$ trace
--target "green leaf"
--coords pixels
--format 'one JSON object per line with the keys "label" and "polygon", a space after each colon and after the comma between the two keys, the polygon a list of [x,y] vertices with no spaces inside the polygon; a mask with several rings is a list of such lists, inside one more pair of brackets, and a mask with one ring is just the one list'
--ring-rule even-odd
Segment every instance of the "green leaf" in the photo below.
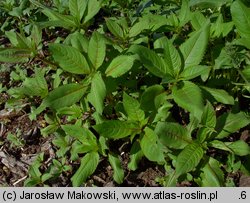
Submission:
{"label": "green leaf", "polygon": [[64,107],[73,105],[74,104],[80,100],[85,93],[87,89],[87,87],[80,84],[67,84],[62,86],[61,86],[51,91],[48,95],[43,101],[41,105],[42,106],[49,107],[56,110]]}
{"label": "green leaf", "polygon": [[246,126],[250,123],[250,119],[242,112],[240,112],[236,114],[230,113],[225,113],[217,119],[216,131],[219,132],[215,135],[217,139],[221,139],[226,137],[234,133],[242,128]]}
{"label": "green leaf", "polygon": [[158,123],[157,124],[155,130],[156,135],[158,136],[163,145],[176,149],[182,149],[193,141],[190,135],[186,129],[179,124],[177,123],[164,122],[160,122]]}
{"label": "green leaf", "polygon": [[195,66],[191,66],[184,69],[181,73],[179,77],[184,80],[190,80],[197,77],[207,73],[209,73],[210,69],[210,67],[202,65],[197,65]]}
{"label": "green leaf", "polygon": [[245,38],[249,38],[250,36],[250,8],[246,7],[241,1],[237,0],[238,1],[234,1],[231,6],[231,11],[232,19],[237,29],[237,30],[241,36],[241,37]]}
{"label": "green leaf", "polygon": [[102,36],[97,32],[94,32],[91,38],[89,43],[88,54],[90,60],[92,64],[96,70],[101,66],[105,58],[105,53],[106,55],[105,49],[106,51],[106,46]]}
{"label": "green leaf", "polygon": [[87,178],[89,178],[89,176],[93,174],[96,169],[99,162],[99,154],[96,152],[90,152],[92,153],[87,153],[81,160],[81,164],[77,171],[76,172],[71,179],[73,187],[78,187],[82,185],[82,184],[86,182]]}
{"label": "green leaf", "polygon": [[202,91],[206,98],[210,100],[210,101],[214,99],[219,102],[225,104],[233,105],[234,103],[234,98],[230,95],[229,94],[229,93],[224,90],[212,88],[207,87],[203,86],[200,87]]}
{"label": "green leaf", "polygon": [[75,138],[81,142],[81,148],[84,152],[84,153],[98,149],[97,146],[96,138],[94,134],[89,130],[83,127],[75,125],[63,125],[62,128],[66,133],[68,135]]}
{"label": "green leaf", "polygon": [[220,162],[215,159],[211,157],[209,157],[209,159],[205,166],[201,169],[202,171],[201,176],[200,174],[201,182],[199,185],[199,186],[204,187],[223,187],[224,185],[224,173],[220,167]]}
{"label": "green leaf", "polygon": [[64,41],[65,44],[68,45],[73,45],[71,46],[77,49],[81,52],[83,53],[83,52],[87,53],[88,51],[89,42],[87,38],[82,34],[78,32],[74,32],[73,34],[68,35],[66,39]]}
{"label": "green leaf", "polygon": [[69,46],[61,44],[51,44],[49,47],[49,48],[52,53],[54,59],[59,65],[62,69],[71,73],[78,74],[88,74],[90,73],[90,69],[88,64],[85,58],[76,48]]}
{"label": "green leaf", "polygon": [[164,60],[153,51],[143,46],[139,45],[132,45],[129,50],[131,52],[135,54],[138,54],[138,56],[142,64],[153,74],[158,77],[162,78],[169,77],[171,73],[171,70],[169,70],[164,61]]}
{"label": "green leaf", "polygon": [[190,38],[186,40],[182,45],[181,43],[180,49],[184,59],[185,63],[185,68],[192,66],[199,65],[206,51],[206,49],[208,42],[209,37],[210,29],[209,23],[206,22],[200,30],[193,32]]}
{"label": "green leaf", "polygon": [[176,177],[178,177],[183,174],[187,173],[193,170],[199,163],[203,156],[204,152],[203,148],[198,144],[197,143],[194,143],[187,145],[181,152],[178,156],[176,162],[176,174],[175,172]]}
{"label": "green leaf", "polygon": [[26,49],[16,48],[0,48],[0,62],[8,63],[12,63],[27,62],[30,57],[31,59],[32,54],[30,50]]}
{"label": "green leaf", "polygon": [[145,133],[141,140],[140,145],[144,155],[147,156],[145,157],[151,161],[154,161],[160,163],[164,163],[165,161],[163,150],[163,149],[160,143],[159,142],[157,135],[154,132],[154,131],[147,127],[144,129]]}
{"label": "green leaf", "polygon": [[172,90],[172,93],[174,101],[181,107],[185,109],[194,114],[195,117],[200,120],[204,109],[203,99],[201,91],[199,87],[193,83],[188,81],[184,81],[174,86]]}
{"label": "green leaf", "polygon": [[33,96],[40,96],[43,98],[47,96],[48,92],[48,88],[46,80],[44,76],[45,73],[44,72],[42,69],[35,68],[35,74],[34,78],[26,78],[24,82],[23,83],[23,90],[26,95]]}
{"label": "green leaf", "polygon": [[134,63],[135,58],[133,57],[135,56],[120,55],[112,60],[112,61],[109,65],[105,72],[106,75],[111,77],[116,78],[124,74],[129,71],[132,67]]}
{"label": "green leaf", "polygon": [[250,148],[249,143],[248,145],[245,141],[241,140],[237,140],[239,141],[231,142],[225,142],[225,145],[233,151],[233,153],[239,156],[245,156],[250,154]]}
{"label": "green leaf", "polygon": [[104,82],[100,73],[98,73],[100,72],[96,73],[92,79],[91,84],[91,89],[89,94],[88,97],[89,102],[93,105],[98,113],[102,114],[104,107],[104,101],[106,94],[106,87]]}
{"label": "green leaf", "polygon": [[169,41],[167,37],[163,37],[159,39],[155,42],[155,48],[162,48],[163,50],[163,54],[166,67],[167,65],[168,67],[169,73],[173,76],[178,74],[180,72],[182,64],[180,55],[176,48],[175,47],[170,40]]}
{"label": "green leaf", "polygon": [[157,110],[160,106],[161,104],[161,100],[159,103],[159,98],[162,94],[162,98],[165,100],[163,97],[165,97],[164,91],[165,91],[163,86],[159,85],[154,85],[149,87],[148,87],[144,92],[141,97],[141,102],[140,100],[141,106],[141,108],[146,111],[153,111]]}
{"label": "green leaf", "polygon": [[43,9],[42,8],[42,12],[49,18],[49,21],[44,21],[46,22],[39,23],[41,29],[47,27],[52,27],[50,26],[59,27],[64,27],[65,29],[69,29],[73,27],[77,27],[76,22],[75,24],[74,18],[73,16],[65,15],[59,13],[47,8]]}
{"label": "green leaf", "polygon": [[207,102],[206,107],[205,105],[204,111],[202,115],[201,122],[202,125],[208,127],[208,128],[212,128],[214,129],[216,125],[216,115],[213,107],[210,102]]}
{"label": "green leaf", "polygon": [[140,108],[140,103],[135,99],[131,97],[124,92],[123,95],[123,105],[126,112],[129,120],[138,121],[143,121],[145,118],[144,110],[143,112]]}
{"label": "green leaf", "polygon": [[[99,1],[95,0],[88,0],[87,15],[85,16],[84,21],[83,23],[85,24],[93,18],[99,11],[101,7],[101,5]],[[82,1],[84,0],[79,0]]]}
{"label": "green leaf", "polygon": [[108,158],[114,172],[113,177],[116,183],[121,184],[123,182],[124,178],[124,170],[122,169],[121,162],[117,155],[109,153]]}
{"label": "green leaf", "polygon": [[71,15],[75,17],[78,21],[79,22],[80,22],[84,14],[85,10],[87,7],[87,5],[88,1],[86,0],[69,0],[69,8]]}
{"label": "green leaf", "polygon": [[106,121],[100,124],[94,126],[94,128],[101,136],[112,139],[120,139],[128,136],[133,134],[134,133],[139,131],[137,124],[133,122],[116,120],[111,120],[113,121]]}
{"label": "green leaf", "polygon": [[250,154],[250,147],[246,142],[242,140],[238,140],[234,142],[223,142],[218,140],[214,140],[210,142],[209,141],[209,146],[226,151],[230,152],[231,153],[240,156],[245,156],[249,154]]}
{"label": "green leaf", "polygon": [[123,39],[125,38],[124,33],[120,25],[114,20],[110,19],[106,19],[106,24],[111,33],[118,38]]}
{"label": "green leaf", "polygon": [[138,141],[135,141],[132,146],[130,152],[130,160],[128,164],[128,168],[133,171],[135,171],[138,167],[139,162],[142,158],[144,156],[139,143]]}

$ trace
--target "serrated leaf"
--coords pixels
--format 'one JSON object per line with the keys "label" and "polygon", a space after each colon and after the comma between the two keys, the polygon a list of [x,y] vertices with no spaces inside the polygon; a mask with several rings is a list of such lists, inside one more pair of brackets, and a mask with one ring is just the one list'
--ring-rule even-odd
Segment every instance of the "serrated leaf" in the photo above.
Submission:
{"label": "serrated leaf", "polygon": [[106,96],[106,87],[104,82],[100,73],[98,73],[100,72],[96,73],[92,79],[91,84],[91,88],[90,92],[88,96],[88,99],[93,106],[95,107],[97,113],[102,114],[104,107],[104,100]]}
{"label": "serrated leaf", "polygon": [[250,8],[246,7],[241,1],[237,0],[238,1],[234,1],[231,6],[231,11],[232,19],[237,29],[237,30],[241,36],[241,37],[245,38],[249,38],[250,36]]}
{"label": "serrated leaf", "polygon": [[207,73],[209,73],[210,69],[210,67],[202,65],[198,65],[194,66],[186,67],[181,73],[179,77],[184,80],[190,80],[197,77]]}
{"label": "serrated leaf", "polygon": [[165,161],[164,156],[163,149],[159,142],[157,135],[154,132],[154,131],[147,127],[146,127],[144,131],[145,133],[141,140],[140,145],[144,155],[147,156],[145,157],[151,161],[154,161],[160,163],[164,163]]}
{"label": "serrated leaf", "polygon": [[109,65],[105,72],[106,75],[111,77],[116,78],[124,74],[129,71],[132,67],[134,63],[135,58],[134,57],[134,56],[121,55],[113,59],[111,63]]}
{"label": "serrated leaf", "polygon": [[185,67],[191,67],[189,66],[199,65],[205,53],[208,42],[210,30],[210,26],[209,23],[205,23],[201,29],[192,33],[191,37],[188,39],[182,44],[181,43],[180,49],[184,59],[185,63]]}
{"label": "serrated leaf", "polygon": [[218,132],[216,135],[217,140],[218,139],[220,139],[224,138],[246,126],[250,123],[250,119],[242,112],[240,112],[236,114],[230,113],[225,113],[217,119],[216,131]]}
{"label": "serrated leaf", "polygon": [[87,87],[80,84],[66,84],[55,89],[50,92],[49,93],[47,97],[45,97],[41,105],[42,106],[49,107],[56,110],[64,107],[73,105],[81,99],[87,89]]}
{"label": "serrated leaf", "polygon": [[163,145],[176,149],[182,149],[193,141],[190,135],[186,129],[179,124],[177,123],[164,122],[160,122],[158,123],[157,124],[155,130],[156,135],[158,136]]}
{"label": "serrated leaf", "polygon": [[81,160],[81,164],[77,171],[76,172],[71,179],[73,187],[78,187],[82,185],[82,184],[86,182],[87,178],[89,178],[89,176],[93,174],[96,169],[99,162],[99,154],[96,152],[90,152],[92,153],[87,153]]}
{"label": "serrated leaf", "polygon": [[124,92],[123,95],[123,105],[126,112],[128,116],[128,119],[131,120],[136,121],[140,121],[144,120],[145,116],[144,111],[143,112],[140,108],[140,103],[135,99],[131,97]]}
{"label": "serrated leaf", "polygon": [[199,163],[203,156],[204,152],[203,148],[198,144],[197,143],[193,143],[188,145],[181,151],[181,152],[178,156],[176,162],[176,169],[175,176],[178,177],[183,174],[187,173],[193,170]]}
{"label": "serrated leaf", "polygon": [[101,66],[105,58],[105,53],[106,55],[105,49],[106,51],[106,46],[104,41],[102,37],[98,32],[94,32],[89,42],[88,55],[90,60],[92,64],[96,70]]}
{"label": "serrated leaf", "polygon": [[49,47],[50,50],[54,59],[59,65],[62,69],[71,73],[78,74],[88,74],[90,73],[90,69],[88,64],[85,58],[76,48],[69,46],[61,44],[51,44]]}
{"label": "serrated leaf", "polygon": [[233,105],[234,103],[234,98],[230,95],[229,94],[229,93],[224,90],[220,89],[210,88],[209,87],[201,86],[200,88],[202,89],[203,93],[204,94],[206,98],[210,100],[211,98],[216,100],[216,101],[220,102],[224,104],[228,104]]}
{"label": "serrated leaf", "polygon": [[69,0],[69,8],[71,15],[75,17],[78,21],[79,22],[80,22],[84,14],[85,10],[87,7],[87,5],[88,1],[86,0]]}
{"label": "serrated leaf", "polygon": [[110,19],[106,19],[106,24],[111,33],[118,38],[123,39],[125,38],[124,33],[120,25],[114,20]]}
{"label": "serrated leaf", "polygon": [[116,183],[121,184],[123,182],[124,178],[124,170],[122,169],[121,162],[117,155],[113,154],[110,153],[108,156],[109,161],[112,167],[113,171],[114,172],[113,177]]}
{"label": "serrated leaf", "polygon": [[116,120],[111,120],[113,121],[106,121],[100,124],[94,126],[94,128],[101,136],[112,139],[120,139],[128,136],[131,135],[139,130],[137,124],[133,122]]}
{"label": "serrated leaf", "polygon": [[131,52],[138,55],[139,59],[144,66],[153,74],[158,77],[163,78],[171,76],[171,70],[169,70],[164,61],[161,57],[157,55],[154,51],[147,48],[143,46],[139,45],[132,45],[129,50]]}
{"label": "serrated leaf", "polygon": [[89,21],[98,13],[101,8],[101,5],[99,1],[95,0],[88,0],[87,13],[84,19],[84,22],[82,23],[86,24]]}
{"label": "serrated leaf", "polygon": [[168,67],[169,73],[173,76],[178,75],[179,71],[180,72],[182,64],[180,55],[179,53],[170,40],[169,41],[167,37],[163,37],[159,39],[155,42],[155,48],[162,48],[163,50],[163,54],[166,67],[167,65]]}
{"label": "serrated leaf", "polygon": [[215,159],[211,157],[209,157],[209,159],[206,165],[201,169],[204,172],[200,174],[201,179],[201,183],[200,186],[203,187],[223,187],[224,185],[225,180],[224,179],[224,173],[220,167],[220,162]]}
{"label": "serrated leaf", "polygon": [[172,92],[173,98],[176,103],[181,107],[185,109],[194,114],[194,116],[200,120],[203,112],[204,108],[202,93],[199,87],[193,83],[188,81],[184,81],[180,83],[173,87]]}
{"label": "serrated leaf", "polygon": [[139,142],[135,141],[132,146],[130,152],[130,160],[128,164],[128,168],[133,171],[135,171],[138,167],[139,162],[142,158],[143,157],[143,153],[140,146]]}

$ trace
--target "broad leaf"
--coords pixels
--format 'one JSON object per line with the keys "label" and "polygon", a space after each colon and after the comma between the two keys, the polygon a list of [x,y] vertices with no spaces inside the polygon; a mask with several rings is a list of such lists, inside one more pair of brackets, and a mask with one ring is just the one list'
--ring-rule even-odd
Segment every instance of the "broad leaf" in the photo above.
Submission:
{"label": "broad leaf", "polygon": [[186,129],[179,124],[177,123],[163,122],[159,122],[156,127],[155,130],[155,132],[159,138],[163,145],[176,149],[182,149],[193,141],[190,135]]}
{"label": "broad leaf", "polygon": [[69,0],[69,8],[71,15],[75,17],[78,20],[79,24],[84,14],[85,10],[87,6],[88,1],[86,0]]}
{"label": "broad leaf", "polygon": [[180,55],[179,53],[170,40],[169,40],[165,37],[163,37],[159,39],[155,42],[155,48],[162,48],[163,50],[163,54],[165,62],[165,65],[168,66],[169,73],[173,76],[178,75],[179,71],[180,72],[182,64]]}
{"label": "broad leaf", "polygon": [[172,92],[173,98],[176,103],[181,107],[185,109],[194,114],[194,116],[200,120],[203,112],[204,108],[202,93],[199,87],[193,83],[188,81],[184,81],[180,83],[173,87]]}
{"label": "broad leaf", "polygon": [[89,42],[87,38],[82,34],[78,32],[75,32],[75,33],[68,35],[66,39],[64,40],[64,44],[68,45],[72,45],[73,47],[77,49],[81,52],[83,53],[83,52],[87,53],[88,51]]}
{"label": "broad leaf", "polygon": [[[83,21],[84,24],[91,20],[99,11],[101,7],[100,2],[96,0],[88,0],[87,14],[84,19],[84,23]],[[80,0],[82,1],[84,0]]]}
{"label": "broad leaf", "polygon": [[64,107],[73,105],[74,104],[80,100],[85,93],[87,89],[87,87],[80,84],[67,84],[62,86],[61,86],[51,91],[48,95],[43,101],[41,105],[42,106],[49,107],[56,110]]}
{"label": "broad leaf", "polygon": [[110,19],[106,19],[106,24],[111,33],[117,37],[118,38],[123,39],[125,38],[124,33],[120,25],[114,20]]}
{"label": "broad leaf", "polygon": [[89,178],[89,176],[93,174],[96,169],[99,162],[99,156],[98,152],[93,152],[86,154],[81,160],[81,164],[77,171],[76,172],[71,179],[73,187],[78,187],[82,185],[82,184],[86,182],[87,178]]}
{"label": "broad leaf", "polygon": [[154,131],[147,127],[146,126],[145,131],[144,129],[145,133],[141,140],[140,145],[143,152],[147,159],[151,160],[149,161],[154,161],[160,163],[164,163],[165,161],[164,156],[163,149],[160,143],[159,142],[157,135],[154,132]]}
{"label": "broad leaf", "polygon": [[242,128],[246,126],[250,123],[250,119],[242,112],[240,112],[236,114],[230,113],[226,113],[221,116],[217,119],[216,131],[219,132],[215,135],[217,139],[221,139],[226,137],[234,133]]}
{"label": "broad leaf", "polygon": [[229,94],[229,93],[224,90],[220,89],[211,88],[203,86],[201,86],[201,89],[204,95],[207,99],[211,101],[211,100],[215,100],[224,104],[228,104],[233,105],[234,103],[234,98],[230,95]]}
{"label": "broad leaf", "polygon": [[128,116],[129,120],[140,121],[144,120],[145,116],[144,111],[141,110],[139,102],[135,99],[131,97],[124,92],[123,95],[123,105],[126,112]]}
{"label": "broad leaf", "polygon": [[246,7],[241,1],[237,0],[238,1],[234,1],[231,6],[231,13],[233,21],[237,29],[237,30],[241,36],[241,37],[245,38],[249,38],[250,36],[250,8]]}
{"label": "broad leaf", "polygon": [[147,48],[143,46],[139,45],[132,45],[129,50],[131,52],[138,55],[139,58],[142,64],[153,74],[158,77],[163,78],[171,76],[171,70],[169,70],[164,61],[161,57],[157,55],[154,51]]}
{"label": "broad leaf", "polygon": [[181,73],[179,77],[184,80],[190,80],[197,77],[207,73],[209,73],[210,69],[210,67],[201,65],[197,65],[195,66],[191,66],[184,69]]}
{"label": "broad leaf", "polygon": [[131,135],[139,130],[137,124],[133,122],[116,120],[111,120],[113,121],[106,121],[100,124],[94,126],[94,128],[101,136],[112,139],[120,139],[128,136]]}
{"label": "broad leaf", "polygon": [[233,151],[233,153],[239,156],[245,156],[250,154],[250,148],[249,143],[248,145],[245,141],[241,140],[237,140],[239,141],[231,142],[225,142],[225,145]]}
{"label": "broad leaf", "polygon": [[101,66],[105,58],[105,56],[106,46],[102,36],[97,32],[94,32],[89,42],[88,51],[88,55],[90,60],[92,64],[96,70]]}
{"label": "broad leaf", "polygon": [[203,171],[200,176],[201,180],[199,186],[204,187],[223,187],[225,182],[224,177],[224,173],[220,167],[220,162],[215,159],[211,157],[209,157],[209,159],[205,166],[201,169]]}
{"label": "broad leaf", "polygon": [[213,107],[210,102],[207,102],[206,107],[205,105],[204,111],[202,115],[201,122],[202,125],[207,127],[210,128],[215,128],[216,124],[216,115]]}
{"label": "broad leaf", "polygon": [[114,172],[113,177],[116,183],[121,184],[123,182],[124,178],[124,170],[122,169],[121,162],[117,155],[113,154],[110,153],[108,156],[109,161],[112,167],[113,171]]}
{"label": "broad leaf", "polygon": [[49,47],[50,50],[54,59],[59,65],[62,69],[71,73],[78,74],[88,74],[90,73],[90,69],[88,64],[85,58],[76,48],[69,46],[61,44],[51,44]]}
{"label": "broad leaf", "polygon": [[91,84],[91,88],[90,92],[88,96],[88,99],[90,102],[95,108],[98,113],[102,114],[102,112],[104,108],[104,100],[106,96],[106,87],[104,82],[100,73],[98,73],[100,72],[96,73],[92,79]]}
{"label": "broad leaf", "polygon": [[181,52],[183,55],[183,56],[185,63],[185,68],[192,66],[199,65],[206,51],[206,49],[208,42],[209,37],[210,27],[209,23],[205,23],[201,29],[192,33],[191,37],[184,42],[180,47]]}
{"label": "broad leaf", "polygon": [[203,156],[204,152],[203,148],[198,144],[197,143],[194,143],[187,145],[181,152],[178,156],[176,162],[176,174],[175,172],[176,177],[178,177],[183,174],[187,173],[193,170],[199,163]]}
{"label": "broad leaf", "polygon": [[122,55],[113,59],[111,63],[109,65],[105,72],[106,75],[109,76],[116,78],[124,74],[129,71],[132,67],[134,63],[135,57],[133,56]]}

